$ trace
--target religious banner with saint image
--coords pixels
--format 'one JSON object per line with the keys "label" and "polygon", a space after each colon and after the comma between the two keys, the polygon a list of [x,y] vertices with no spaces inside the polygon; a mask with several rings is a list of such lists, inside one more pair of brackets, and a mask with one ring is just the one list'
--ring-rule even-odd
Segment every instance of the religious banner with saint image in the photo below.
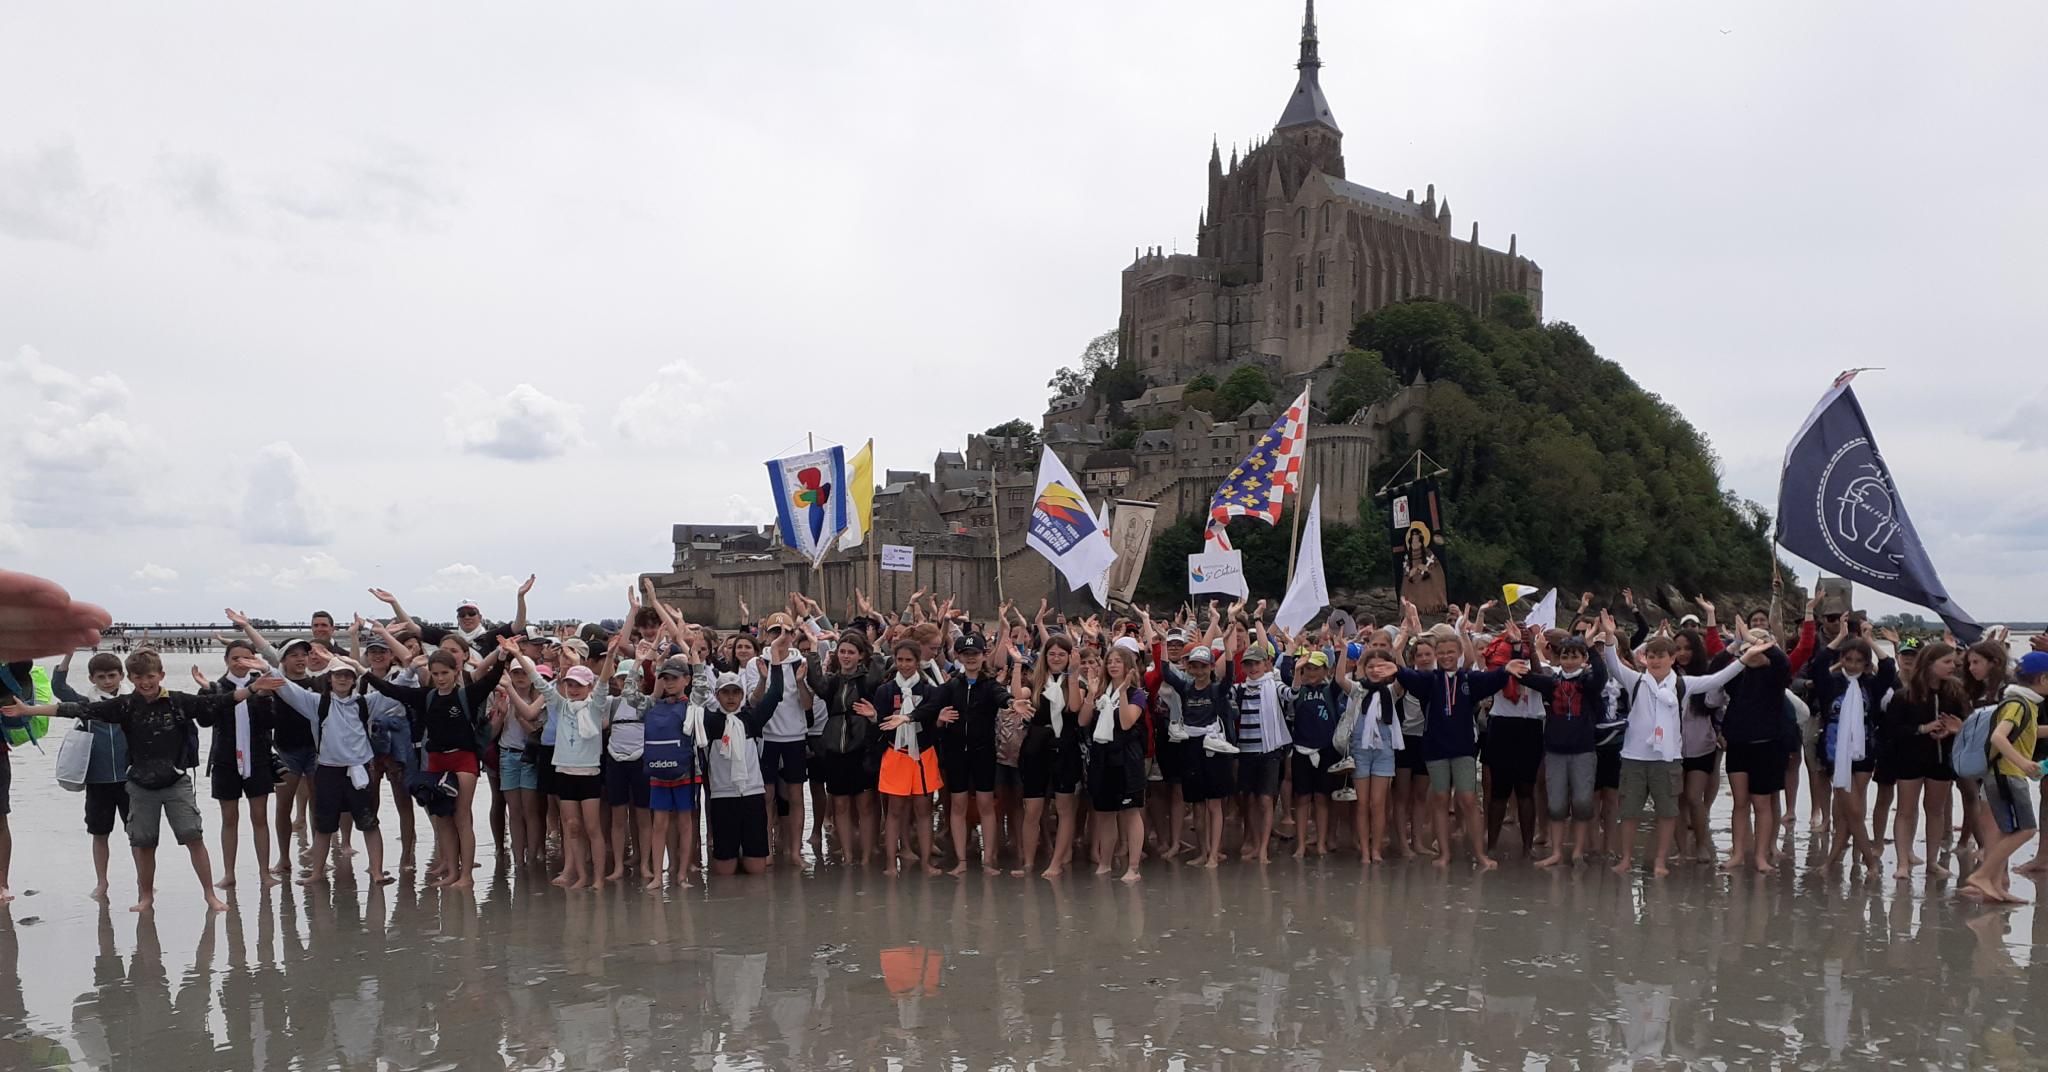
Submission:
{"label": "religious banner with saint image", "polygon": [[1443,517],[1440,507],[1437,483],[1434,478],[1424,478],[1395,491],[1390,501],[1391,547],[1395,571],[1395,587],[1400,596],[1414,603],[1418,611],[1425,616],[1444,614],[1449,604],[1443,557]]}

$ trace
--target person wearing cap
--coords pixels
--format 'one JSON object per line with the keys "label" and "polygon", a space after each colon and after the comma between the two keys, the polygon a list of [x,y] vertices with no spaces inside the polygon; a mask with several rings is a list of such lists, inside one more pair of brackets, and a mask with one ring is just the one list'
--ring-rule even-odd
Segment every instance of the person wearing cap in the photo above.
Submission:
{"label": "person wearing cap", "polygon": [[455,635],[475,650],[494,650],[499,637],[517,637],[526,633],[528,625],[527,596],[535,584],[536,576],[530,575],[517,589],[517,603],[515,619],[509,624],[493,626],[484,619],[478,601],[466,598],[459,600],[455,610],[456,626],[452,629],[417,622],[408,615],[395,597],[385,590],[372,588],[370,594],[390,607],[397,622],[411,627],[419,633],[423,642],[430,646],[438,645],[444,636]]}
{"label": "person wearing cap", "polygon": [[1239,858],[1267,863],[1276,802],[1280,794],[1286,758],[1291,754],[1292,738],[1289,730],[1292,692],[1280,679],[1273,666],[1274,650],[1261,629],[1260,638],[1245,649],[1241,657],[1244,679],[1232,689],[1232,704],[1236,715],[1232,739],[1238,750],[1235,778],[1244,820]]}
{"label": "person wearing cap", "polygon": [[276,697],[308,723],[318,744],[318,763],[313,778],[314,794],[313,817],[314,839],[310,871],[298,881],[304,887],[325,882],[330,847],[344,810],[349,812],[366,845],[369,878],[377,886],[395,881],[384,869],[384,843],[379,831],[377,795],[368,770],[374,754],[371,736],[371,721],[379,716],[407,714],[403,704],[389,697],[355,688],[363,675],[360,666],[342,656],[331,657],[324,688],[316,692],[271,672],[280,682]]}
{"label": "person wearing cap", "polygon": [[[938,725],[939,763],[948,798],[948,816],[956,862],[950,874],[965,874],[969,849],[967,818],[969,809],[978,804],[982,837],[982,867],[985,874],[999,875],[1000,836],[995,794],[997,777],[996,728],[998,713],[1011,704],[1009,690],[986,664],[986,643],[978,633],[966,632],[954,643],[954,653],[961,669],[925,701],[918,718]],[[957,716],[952,720],[943,717],[948,711]]]}
{"label": "person wearing cap", "polygon": [[603,889],[608,877],[608,838],[601,807],[603,793],[602,762],[606,727],[609,721],[609,681],[618,653],[615,649],[607,653],[596,670],[569,655],[572,663],[556,680],[540,679],[536,665],[523,655],[516,658],[535,679],[535,688],[547,705],[548,717],[558,726],[552,761],[562,813],[564,867],[553,883],[571,890]]}
{"label": "person wearing cap", "polygon": [[[1542,697],[1544,713],[1541,729],[1550,853],[1535,865],[1545,869],[1568,861],[1574,865],[1589,854],[1591,824],[1596,812],[1596,726],[1603,708],[1607,676],[1604,665],[1591,662],[1589,648],[1579,636],[1563,639],[1556,650],[1556,672],[1530,673],[1520,683]],[[1535,637],[1539,656],[1551,652],[1546,638],[1539,632]],[[1565,851],[1568,827],[1573,835],[1569,857]]]}
{"label": "person wearing cap", "polygon": [[373,689],[406,705],[414,734],[426,753],[426,772],[454,777],[457,793],[452,816],[433,816],[438,840],[434,885],[463,889],[473,888],[472,870],[477,856],[472,811],[483,743],[478,729],[488,726],[487,702],[516,653],[516,644],[504,637],[474,678],[465,679],[463,659],[444,650],[436,650],[428,659],[428,685],[413,688],[371,676],[362,679]]}
{"label": "person wearing cap", "polygon": [[[516,662],[506,668],[505,686],[492,695],[491,716],[498,757],[496,790],[504,798],[511,859],[521,866],[544,867],[546,862],[547,801],[541,790],[540,767],[536,746],[547,706],[535,685],[536,676],[545,677],[552,671],[537,664],[531,674],[524,664]],[[402,818],[410,814],[408,809],[400,811]],[[380,762],[389,762],[389,757],[380,757]],[[408,798],[400,803],[405,809]]]}
{"label": "person wearing cap", "polygon": [[[784,674],[769,674],[761,698],[749,704],[741,676],[727,671],[716,679],[712,703],[702,708],[703,751],[706,776],[706,822],[710,845],[710,870],[713,875],[761,874],[767,870],[770,848],[767,815],[767,790],[759,738],[783,698]],[[788,644],[785,634],[777,645]]]}
{"label": "person wearing cap", "polygon": [[[311,807],[312,777],[317,761],[315,741],[302,720],[276,710],[274,697],[265,696],[251,714],[260,716],[272,731],[272,746],[278,762],[278,784],[273,796],[274,808],[271,825],[275,835],[277,852],[271,874],[281,876],[291,873],[290,845],[294,832],[303,840],[309,840],[307,817]],[[304,638],[288,638],[281,647],[272,647],[250,623],[246,616],[230,609],[229,619],[242,627],[250,637],[257,653],[280,671],[285,679],[312,688],[322,687],[309,670],[312,644]]]}
{"label": "person wearing cap", "polygon": [[1185,672],[1177,666],[1162,666],[1161,682],[1179,698],[1183,732],[1188,736],[1178,747],[1184,752],[1182,790],[1185,801],[1194,808],[1201,849],[1194,862],[1209,869],[1219,865],[1225,821],[1223,803],[1234,795],[1238,754],[1227,738],[1237,721],[1232,663],[1207,644],[1189,648],[1185,656]]}
{"label": "person wearing cap", "polygon": [[933,858],[933,817],[932,794],[943,787],[936,750],[928,743],[938,728],[940,718],[957,719],[957,712],[947,717],[930,703],[941,687],[924,675],[925,648],[914,640],[899,640],[893,651],[893,673],[877,687],[872,698],[854,702],[855,712],[876,720],[876,726],[887,743],[878,775],[878,792],[883,796],[885,830],[880,846],[885,874],[895,876],[901,872],[902,848],[910,843],[913,827],[919,862],[931,876],[939,873]]}
{"label": "person wearing cap", "polygon": [[1164,686],[1163,675],[1166,666],[1183,666],[1191,639],[1189,633],[1178,625],[1168,630],[1162,644],[1148,610],[1140,610],[1141,635],[1150,646],[1144,688],[1154,707],[1149,720],[1153,729],[1151,744],[1152,763],[1161,791],[1147,796],[1148,831],[1162,860],[1174,860],[1183,850],[1181,835],[1187,824],[1187,804],[1185,788],[1190,758],[1179,693]]}
{"label": "person wearing cap", "polygon": [[1337,727],[1345,707],[1345,693],[1330,678],[1330,661],[1327,652],[1317,649],[1297,657],[1295,664],[1297,679],[1290,688],[1292,720],[1292,786],[1298,820],[1312,819],[1316,830],[1312,847],[1306,829],[1297,832],[1294,858],[1303,859],[1311,850],[1318,857],[1328,854],[1332,794],[1346,782],[1342,773],[1333,773],[1330,769],[1342,756],[1335,746]]}
{"label": "person wearing cap", "polygon": [[701,701],[693,715],[691,694],[697,671],[686,656],[670,655],[658,665],[652,694],[642,693],[640,675],[627,676],[622,705],[641,711],[644,739],[642,762],[651,816],[649,836],[643,841],[643,887],[649,890],[660,890],[671,868],[677,885],[689,888],[696,857],[696,822],[699,756],[705,744]]}

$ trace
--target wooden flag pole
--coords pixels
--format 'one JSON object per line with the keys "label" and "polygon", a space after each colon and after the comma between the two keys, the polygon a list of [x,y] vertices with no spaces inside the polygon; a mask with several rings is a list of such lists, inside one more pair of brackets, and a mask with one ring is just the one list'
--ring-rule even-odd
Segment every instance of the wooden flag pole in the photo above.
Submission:
{"label": "wooden flag pole", "polygon": [[992,462],[990,471],[991,521],[992,549],[997,600],[999,607],[1005,600],[1001,561],[1000,512],[997,485],[996,471]]}

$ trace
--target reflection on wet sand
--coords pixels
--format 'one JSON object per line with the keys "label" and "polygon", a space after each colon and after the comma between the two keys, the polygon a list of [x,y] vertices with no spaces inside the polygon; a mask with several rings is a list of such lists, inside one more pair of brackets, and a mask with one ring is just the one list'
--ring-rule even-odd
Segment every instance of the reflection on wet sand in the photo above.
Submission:
{"label": "reflection on wet sand", "polygon": [[[1798,890],[1791,878],[1744,876],[1727,886],[1510,870],[1481,878],[1394,867],[1360,882],[1353,868],[1332,866],[1164,872],[1135,888],[1112,882],[927,881],[839,871],[733,880],[687,896],[575,895],[501,876],[470,897],[409,889],[272,890],[212,919],[91,909],[76,920],[22,923],[20,910],[0,914],[0,1021],[21,1025],[0,1039],[0,1068],[270,1069],[289,1067],[668,1068],[711,1057],[715,1067],[881,1067],[1296,1068],[1666,1064],[1986,1066],[2029,1052],[2048,987],[2032,956],[2031,915],[1974,910],[1943,898],[1900,896],[1881,882]],[[90,969],[71,1004],[22,978],[23,948]]]}

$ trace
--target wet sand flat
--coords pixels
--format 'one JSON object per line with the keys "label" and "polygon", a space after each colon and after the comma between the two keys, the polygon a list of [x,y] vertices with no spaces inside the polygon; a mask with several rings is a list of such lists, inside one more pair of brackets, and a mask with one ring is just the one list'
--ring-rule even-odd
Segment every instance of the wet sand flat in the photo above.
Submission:
{"label": "wet sand flat", "polygon": [[[2041,914],[1958,903],[1948,885],[1781,874],[1724,878],[1692,865],[1663,882],[1586,870],[1548,874],[1510,857],[1494,875],[1394,863],[1363,875],[1355,858],[1200,870],[1148,862],[1135,888],[1082,873],[1063,879],[889,877],[827,865],[659,895],[624,889],[578,894],[495,868],[486,831],[477,890],[465,895],[417,889],[418,861],[396,887],[372,891],[360,876],[331,890],[259,889],[248,851],[230,911],[208,918],[182,851],[161,851],[159,909],[146,917],[128,913],[134,872],[117,828],[111,907],[90,901],[91,865],[79,798],[49,780],[47,757],[15,753],[15,903],[0,910],[0,1069],[56,1067],[184,1070],[318,1068],[1104,1068],[1117,1069],[2033,1067],[2048,993]],[[203,801],[210,845],[219,813]]]}

